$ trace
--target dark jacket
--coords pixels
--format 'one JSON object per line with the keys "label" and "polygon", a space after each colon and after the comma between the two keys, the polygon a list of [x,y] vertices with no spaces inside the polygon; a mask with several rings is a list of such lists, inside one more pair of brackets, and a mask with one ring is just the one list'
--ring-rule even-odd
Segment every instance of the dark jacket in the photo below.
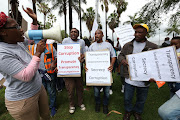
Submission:
{"label": "dark jacket", "polygon": [[[134,38],[132,41],[125,44],[122,49],[121,52],[118,57],[118,61],[120,64],[122,60],[125,59],[126,59],[126,55],[132,54],[133,52],[133,46]],[[149,40],[146,40],[146,44],[143,50],[141,51],[146,51],[154,49],[157,49],[159,47],[157,45],[153,43],[148,41]],[[128,68],[129,67],[125,66],[123,68],[123,75],[125,78],[129,78]]]}

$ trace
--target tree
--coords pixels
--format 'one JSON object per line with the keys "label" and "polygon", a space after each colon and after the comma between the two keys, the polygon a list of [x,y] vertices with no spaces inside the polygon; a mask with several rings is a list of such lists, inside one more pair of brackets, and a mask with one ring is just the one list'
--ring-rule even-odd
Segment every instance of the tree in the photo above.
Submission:
{"label": "tree", "polygon": [[138,13],[138,17],[143,20],[144,23],[148,24],[149,27],[152,33],[150,34],[154,35],[156,32],[155,30],[161,25],[162,21],[162,17],[165,17],[165,14],[167,14],[171,11],[174,11],[174,14],[172,14],[169,20],[169,21],[168,25],[172,27],[176,21],[179,26],[180,22],[180,1],[178,0],[151,0],[151,1],[144,5],[140,11],[138,12],[136,13]]}
{"label": "tree", "polygon": [[44,14],[44,29],[45,27],[46,21],[46,17],[49,12],[50,12],[50,7],[49,9],[48,4],[44,3],[41,3],[37,4],[39,8],[38,10],[39,12]]}
{"label": "tree", "polygon": [[108,18],[108,23],[109,27],[112,31],[112,41],[113,39],[113,34],[114,28],[118,27],[119,22],[118,15],[114,10],[113,14],[112,12]]}
{"label": "tree", "polygon": [[82,20],[86,22],[86,25],[89,31],[90,36],[91,34],[90,35],[92,28],[95,17],[95,10],[91,7],[87,9],[86,8],[87,13],[84,12],[82,18]]}
{"label": "tree", "polygon": [[41,1],[46,1],[44,0],[32,0],[33,6],[33,10],[36,15],[36,1],[39,3],[43,2]]}
{"label": "tree", "polygon": [[[47,18],[48,18],[48,21],[44,24],[41,23],[43,22],[37,22],[40,24],[40,28],[42,29],[45,28],[43,29],[48,29],[52,27],[54,22],[56,22],[57,19],[56,19],[55,15],[54,15],[50,13]],[[45,27],[44,28],[44,26],[45,26]]]}
{"label": "tree", "polygon": [[[107,39],[107,12],[109,11],[109,8],[108,8],[108,0],[100,0],[101,2],[103,2],[103,5],[101,5],[102,10],[104,10],[104,7],[105,7],[105,31],[106,31],[106,39]],[[104,6],[103,6],[104,5]]]}
{"label": "tree", "polygon": [[117,10],[118,17],[117,15],[118,19],[119,19],[121,15],[127,8],[128,2],[125,2],[125,0],[110,0],[110,2],[116,6]]}
{"label": "tree", "polygon": [[180,29],[180,24],[179,24],[176,22],[174,22],[174,24],[170,26],[170,27],[165,29],[165,33],[166,31],[168,36],[169,35],[172,33],[173,33],[173,37],[180,34],[180,30],[179,27]]}
{"label": "tree", "polygon": [[81,9],[81,1],[84,3],[86,4],[87,3],[86,0],[82,0],[84,1],[80,0],[79,1],[79,11],[80,11],[78,15],[80,20],[80,37],[82,40],[82,24],[81,20],[82,22],[81,11],[83,11],[82,7]]}
{"label": "tree", "polygon": [[54,21],[55,23],[57,19],[56,19],[55,15],[51,14],[53,13],[50,13],[47,18],[48,18],[48,22],[52,23],[51,24],[50,28],[51,26],[52,28]]}
{"label": "tree", "polygon": [[61,30],[62,39],[66,38],[67,36],[68,38],[68,34],[64,32],[66,31],[65,30]]}
{"label": "tree", "polygon": [[[51,1],[53,6],[51,9],[57,9],[58,7],[59,11],[60,12],[58,12],[60,16],[61,16],[63,12],[64,16],[65,30],[66,31],[65,34],[67,31],[67,27],[66,29],[67,24],[66,20],[67,21],[66,15],[67,13],[67,8],[69,4],[67,3],[72,2],[70,4],[71,8],[69,9],[73,8],[78,14],[78,16],[80,12],[78,11],[80,11],[78,6],[79,2],[78,0],[72,0],[74,1],[68,0],[49,0],[47,1]],[[71,19],[69,19],[71,24],[72,22],[72,11],[70,13],[71,16],[70,17]],[[86,0],[82,0],[83,3],[86,3]],[[69,26],[71,26],[70,29],[72,26],[72,24]]]}
{"label": "tree", "polygon": [[132,26],[137,23],[142,23],[138,21],[140,20],[137,18],[137,13],[135,13],[134,16],[129,16],[131,15],[128,16],[130,20],[124,22],[123,24],[131,24]]}

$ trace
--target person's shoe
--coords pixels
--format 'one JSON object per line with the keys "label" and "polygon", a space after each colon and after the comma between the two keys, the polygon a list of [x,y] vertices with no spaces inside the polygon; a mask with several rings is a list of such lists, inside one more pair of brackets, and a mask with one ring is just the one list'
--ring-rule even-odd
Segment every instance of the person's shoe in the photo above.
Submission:
{"label": "person's shoe", "polygon": [[103,105],[103,112],[104,114],[108,114],[109,110],[108,111],[108,106],[107,105]]}
{"label": "person's shoe", "polygon": [[75,107],[70,107],[69,109],[69,113],[72,114],[75,112]]}
{"label": "person's shoe", "polygon": [[102,89],[101,87],[100,92],[103,92],[103,88]]}
{"label": "person's shoe", "polygon": [[141,117],[142,116],[138,113],[134,112],[133,114],[135,118],[135,120],[142,120]]}
{"label": "person's shoe", "polygon": [[112,89],[110,89],[109,92],[110,95],[114,94],[113,93]]}
{"label": "person's shoe", "polygon": [[86,111],[84,110],[86,109],[84,104],[82,104],[81,106],[80,104],[80,108],[82,111]]}
{"label": "person's shoe", "polygon": [[124,85],[122,85],[121,92],[124,93]]}
{"label": "person's shoe", "polygon": [[51,110],[51,117],[53,117],[56,113],[56,108],[54,106]]}
{"label": "person's shoe", "polygon": [[100,112],[100,104],[96,104],[95,108],[95,112]]}
{"label": "person's shoe", "polygon": [[130,120],[130,118],[132,114],[133,113],[129,112],[126,111],[123,117],[123,120]]}

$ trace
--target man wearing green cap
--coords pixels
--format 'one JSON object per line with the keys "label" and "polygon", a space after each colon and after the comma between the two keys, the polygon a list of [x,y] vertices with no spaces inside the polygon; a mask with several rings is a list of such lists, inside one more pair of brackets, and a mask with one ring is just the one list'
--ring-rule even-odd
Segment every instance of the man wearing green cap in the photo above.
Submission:
{"label": "man wearing green cap", "polygon": [[[144,105],[145,102],[147,97],[149,85],[150,84],[146,82],[136,81],[132,81],[129,79],[128,68],[128,63],[125,56],[131,54],[140,53],[140,52],[158,48],[158,46],[157,45],[153,43],[148,41],[146,38],[146,36],[149,30],[148,26],[145,24],[137,24],[133,26],[133,27],[135,31],[135,35],[134,33],[135,38],[131,41],[125,44],[118,58],[119,62],[124,66],[123,72],[125,79],[125,86],[124,97],[125,113],[123,119],[124,120],[130,120],[131,115],[133,114],[135,118],[135,120],[141,120],[141,115],[143,111]],[[132,104],[132,100],[134,95],[135,89],[136,91],[136,101],[135,105]]]}

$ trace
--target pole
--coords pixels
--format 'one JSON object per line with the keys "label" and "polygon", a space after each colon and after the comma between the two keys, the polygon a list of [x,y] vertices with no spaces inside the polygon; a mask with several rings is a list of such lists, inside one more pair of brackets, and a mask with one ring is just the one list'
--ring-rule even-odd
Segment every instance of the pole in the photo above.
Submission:
{"label": "pole", "polygon": [[158,45],[160,46],[160,27],[159,30],[159,41]]}

